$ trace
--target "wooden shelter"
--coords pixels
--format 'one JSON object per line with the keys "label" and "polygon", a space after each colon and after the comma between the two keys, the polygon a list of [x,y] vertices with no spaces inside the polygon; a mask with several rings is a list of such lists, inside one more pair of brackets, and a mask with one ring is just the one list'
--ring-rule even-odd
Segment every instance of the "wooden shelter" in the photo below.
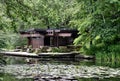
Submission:
{"label": "wooden shelter", "polygon": [[26,37],[28,40],[28,47],[30,45],[34,48],[39,48],[41,46],[56,46],[56,47],[60,46],[64,46],[73,44],[73,41],[77,36],[78,31],[74,29],[29,29],[31,30],[24,31],[20,31],[20,33],[22,37]]}

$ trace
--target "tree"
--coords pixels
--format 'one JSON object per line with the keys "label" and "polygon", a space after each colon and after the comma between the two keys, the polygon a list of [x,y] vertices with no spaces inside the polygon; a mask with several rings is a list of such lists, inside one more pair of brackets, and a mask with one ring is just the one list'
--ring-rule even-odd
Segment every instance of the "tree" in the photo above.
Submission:
{"label": "tree", "polygon": [[[81,4],[82,2],[81,11],[81,12],[77,14],[80,17],[75,17],[75,20],[72,21],[72,23],[76,24],[77,28],[78,26],[79,34],[80,34],[78,38],[73,42],[76,44],[82,44],[81,52],[82,51],[88,54],[93,54],[99,52],[107,52],[107,53],[111,52],[116,52],[120,53],[119,50],[115,50],[113,51],[113,47],[117,49],[120,47],[120,40],[119,42],[120,36],[120,27],[119,21],[120,23],[120,6],[120,1],[116,0],[104,0],[106,1],[100,0],[88,0],[86,1],[80,0],[77,1]],[[81,19],[78,19],[79,18]]]}
{"label": "tree", "polygon": [[[0,17],[0,30],[5,33],[6,33],[9,31],[15,33],[19,32],[19,30],[27,29],[32,28],[59,28],[64,27],[77,28],[79,31],[79,37],[75,39],[74,43],[77,44],[81,44],[82,46],[81,51],[88,54],[92,54],[95,52],[103,51],[108,52],[110,52],[113,48],[114,47],[118,48],[120,44],[119,45],[120,34],[119,36],[120,27],[120,23],[119,25],[120,19],[120,6],[120,1],[118,0],[71,0],[1,0],[0,3],[0,12],[1,10]],[[120,51],[118,50],[117,50],[118,52]]]}
{"label": "tree", "polygon": [[[72,19],[70,11],[71,12],[74,10],[72,8],[75,7],[76,3],[77,4],[75,0],[70,1],[70,0],[38,0],[1,0],[0,3],[0,12],[1,10],[0,19],[0,30],[4,33],[1,33],[1,40],[5,40],[4,39],[2,39],[6,37],[6,40],[9,40],[6,36],[12,32],[14,34],[19,32],[19,30],[22,30],[32,28],[56,28],[65,27],[69,27],[69,21]],[[11,42],[7,43],[6,41],[1,41],[1,44],[5,44],[0,46],[4,47],[2,46],[6,47],[8,44],[8,48],[10,46],[12,46]],[[14,40],[15,41],[18,39]],[[72,11],[70,10],[72,9]]]}

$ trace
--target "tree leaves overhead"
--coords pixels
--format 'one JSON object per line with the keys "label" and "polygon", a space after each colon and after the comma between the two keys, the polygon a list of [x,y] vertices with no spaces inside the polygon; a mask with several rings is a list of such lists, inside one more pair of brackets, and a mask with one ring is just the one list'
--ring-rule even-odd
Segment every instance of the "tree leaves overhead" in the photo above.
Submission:
{"label": "tree leaves overhead", "polygon": [[119,43],[120,35],[120,1],[118,0],[0,0],[0,30],[3,30],[1,31],[6,32],[10,31],[14,33],[18,32],[20,30],[34,28],[49,28],[47,27],[54,28],[59,28],[64,27],[77,28],[79,31],[79,37],[75,39],[74,43],[77,44],[81,44],[83,48],[81,49],[84,50],[89,50],[88,54],[89,53],[93,53],[89,51],[95,49],[101,48],[99,49],[100,51],[102,47],[102,50],[105,49],[112,44],[117,44]]}
{"label": "tree leaves overhead", "polygon": [[[14,33],[18,33],[20,29],[21,30],[33,28],[49,28],[47,27],[53,28],[70,27],[70,26],[73,27],[69,23],[74,15],[72,14],[74,11],[77,4],[78,7],[77,1],[75,0],[0,0],[0,30],[4,32],[5,33],[3,34],[3,33],[0,32],[2,37],[0,40],[5,40],[7,41],[9,37],[8,38],[5,36],[3,35],[5,34],[9,33],[10,34]],[[9,43],[6,44],[6,43],[6,42],[3,41],[0,45],[5,42],[6,46],[3,47],[6,47],[8,45],[9,48],[11,42],[9,40]],[[12,34],[11,37],[13,37]],[[6,39],[3,38],[6,37]],[[11,45],[13,45],[12,43]]]}
{"label": "tree leaves overhead", "polygon": [[[106,52],[111,52],[110,48],[108,51],[108,49],[111,45],[115,45],[114,46],[118,44],[120,46],[119,42],[120,36],[119,37],[120,31],[120,14],[117,13],[120,13],[120,1],[118,0],[87,0],[88,1],[80,0],[76,0],[80,3],[83,3],[83,7],[82,5],[81,10],[79,17],[82,19],[75,18],[76,19],[71,21],[78,27],[78,28],[80,36],[73,42],[76,44],[81,44],[83,48],[82,49],[83,52],[89,54],[93,54],[97,52],[97,51]],[[95,39],[99,37],[99,41],[98,39]],[[89,48],[87,47],[90,46]],[[75,20],[77,19],[77,21]],[[100,49],[97,49],[98,48]],[[114,52],[115,54],[115,51]]]}
{"label": "tree leaves overhead", "polygon": [[11,26],[14,31],[17,32],[21,29],[35,28],[39,28],[43,27],[45,28],[50,27],[52,28],[67,27],[69,26],[69,22],[72,18],[72,13],[70,13],[74,11],[74,7],[75,7],[77,3],[76,0],[2,0],[1,3],[1,4],[4,8],[4,12],[5,16],[6,17],[11,20],[11,21],[9,25],[10,26]]}

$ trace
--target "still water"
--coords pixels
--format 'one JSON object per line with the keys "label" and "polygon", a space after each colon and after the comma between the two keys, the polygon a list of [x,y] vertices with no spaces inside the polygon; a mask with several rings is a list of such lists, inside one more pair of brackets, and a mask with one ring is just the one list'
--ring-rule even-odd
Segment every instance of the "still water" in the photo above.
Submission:
{"label": "still water", "polygon": [[[42,61],[39,59],[31,59],[19,57],[5,57],[5,59],[7,62],[7,64],[5,65],[1,65],[0,68],[0,81],[120,81],[120,64],[115,62],[97,62],[94,60],[69,60],[61,60],[63,61],[56,59],[47,59],[43,61],[42,59]],[[28,62],[29,59],[29,64]]]}

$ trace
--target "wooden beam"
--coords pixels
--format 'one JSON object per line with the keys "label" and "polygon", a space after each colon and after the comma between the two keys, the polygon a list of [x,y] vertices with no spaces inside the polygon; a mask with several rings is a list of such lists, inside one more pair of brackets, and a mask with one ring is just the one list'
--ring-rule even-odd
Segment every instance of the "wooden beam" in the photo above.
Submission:
{"label": "wooden beam", "polygon": [[21,37],[40,37],[44,38],[44,36],[40,34],[21,34]]}
{"label": "wooden beam", "polygon": [[58,36],[65,37],[71,37],[72,33],[59,33]]}

